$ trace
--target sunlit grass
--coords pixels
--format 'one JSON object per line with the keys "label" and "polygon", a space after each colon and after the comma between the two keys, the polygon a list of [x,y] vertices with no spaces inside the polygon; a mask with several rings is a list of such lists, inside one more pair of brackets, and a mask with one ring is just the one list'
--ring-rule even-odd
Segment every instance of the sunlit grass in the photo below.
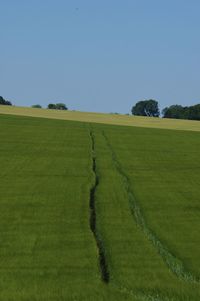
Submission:
{"label": "sunlit grass", "polygon": [[[1,114],[0,119],[0,236],[1,240],[0,249],[1,266],[0,273],[0,300],[33,301],[48,300],[98,300],[168,301],[173,300],[179,301],[200,300],[200,264],[199,253],[200,241],[199,237],[200,221],[199,217],[200,145],[200,133],[194,132],[109,125],[102,124],[15,116]],[[96,239],[101,241],[101,247],[104,253],[109,273],[109,283],[103,283],[99,263],[98,245],[91,230],[91,214],[90,201],[93,187],[93,205],[96,217]],[[50,111],[51,114],[62,114],[66,113]],[[67,112],[67,114],[80,114],[77,112]],[[94,177],[99,180],[94,184]]]}
{"label": "sunlit grass", "polygon": [[49,118],[67,120],[75,121],[88,122],[108,124],[128,126],[146,127],[155,128],[186,130],[196,131],[200,131],[200,122],[198,121],[170,119],[143,117],[123,115],[96,113],[87,112],[71,111],[64,111],[41,109],[24,107],[20,107],[0,106],[0,113],[5,114],[10,114],[26,116],[35,117]]}

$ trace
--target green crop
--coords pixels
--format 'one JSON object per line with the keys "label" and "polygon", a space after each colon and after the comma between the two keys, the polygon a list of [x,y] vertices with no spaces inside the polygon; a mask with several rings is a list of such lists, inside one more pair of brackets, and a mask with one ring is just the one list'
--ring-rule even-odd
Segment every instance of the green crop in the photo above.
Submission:
{"label": "green crop", "polygon": [[0,115],[0,300],[5,301],[38,301],[95,300],[172,301],[200,301],[200,259],[199,255],[200,241],[200,195],[199,191],[200,173],[200,133],[196,132],[104,125],[91,123],[4,115]]}

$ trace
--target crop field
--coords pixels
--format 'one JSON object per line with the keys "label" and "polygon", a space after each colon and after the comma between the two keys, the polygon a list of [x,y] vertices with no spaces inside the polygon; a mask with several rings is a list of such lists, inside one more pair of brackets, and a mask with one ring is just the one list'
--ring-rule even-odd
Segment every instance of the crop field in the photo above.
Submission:
{"label": "crop field", "polygon": [[186,122],[182,132],[180,123],[176,130],[153,128],[146,126],[136,127],[75,121],[60,120],[10,115],[0,114],[0,301],[108,301],[200,301],[200,295],[200,160],[200,133],[198,129],[200,122],[192,132],[193,125]]}
{"label": "crop field", "polygon": [[0,105],[0,114],[18,115],[21,116],[38,117],[64,120],[73,121],[77,121],[89,123],[95,123],[115,125],[126,126],[146,127],[151,128],[172,129],[183,130],[200,131],[200,122],[193,120],[170,119],[164,118],[158,118],[154,117],[148,118],[139,116],[135,116],[119,114],[111,114],[89,112],[69,111],[55,110],[35,108],[10,106]]}

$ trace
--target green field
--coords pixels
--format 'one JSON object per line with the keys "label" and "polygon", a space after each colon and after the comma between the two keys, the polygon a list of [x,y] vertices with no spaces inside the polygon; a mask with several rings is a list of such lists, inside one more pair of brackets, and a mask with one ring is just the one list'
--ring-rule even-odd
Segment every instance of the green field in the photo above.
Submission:
{"label": "green field", "polygon": [[38,117],[64,120],[85,122],[115,125],[128,126],[145,127],[152,128],[171,129],[196,131],[200,131],[200,122],[193,120],[170,119],[164,118],[157,118],[153,117],[149,118],[138,116],[134,116],[118,114],[110,114],[89,112],[69,111],[55,110],[43,109],[24,107],[20,107],[0,105],[0,114],[18,115],[21,116]]}
{"label": "green field", "polygon": [[173,127],[174,121],[167,121],[168,127],[180,130],[156,129],[145,121],[145,127],[127,126],[94,123],[92,118],[84,122],[40,118],[6,115],[10,112],[5,112],[0,117],[0,278],[0,301],[69,301],[73,300],[150,301],[200,301],[200,194],[199,190],[200,176],[200,123],[184,123],[181,131],[181,124]]}

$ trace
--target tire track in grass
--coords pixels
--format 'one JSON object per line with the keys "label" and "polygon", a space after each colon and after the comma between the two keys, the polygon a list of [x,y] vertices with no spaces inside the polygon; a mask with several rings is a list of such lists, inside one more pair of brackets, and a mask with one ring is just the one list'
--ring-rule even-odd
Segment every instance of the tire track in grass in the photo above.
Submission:
{"label": "tire track in grass", "polygon": [[123,180],[128,196],[130,207],[131,212],[137,224],[142,230],[145,235],[153,245],[165,263],[168,267],[179,279],[192,283],[200,283],[200,279],[198,278],[186,269],[183,262],[178,258],[173,255],[168,249],[159,239],[156,235],[148,226],[144,218],[139,204],[137,201],[131,188],[130,180],[129,179],[118,160],[116,155],[109,141],[109,140],[104,131],[102,131],[102,134],[110,151],[113,161],[115,165],[116,169],[121,176]]}
{"label": "tire track in grass", "polygon": [[102,280],[105,284],[109,282],[109,274],[105,251],[103,243],[98,232],[96,218],[97,220],[96,207],[96,199],[95,195],[96,193],[96,189],[99,184],[99,179],[97,174],[96,165],[95,144],[95,139],[94,135],[92,131],[90,131],[90,135],[92,148],[92,169],[94,176],[94,182],[91,188],[90,193],[90,228],[93,233],[96,243],[98,251],[99,259],[99,264],[101,275]]}
{"label": "tire track in grass", "polygon": [[[103,244],[103,243],[99,236],[96,225],[96,216],[95,199],[95,195],[96,189],[99,184],[99,179],[97,173],[96,161],[95,148],[95,137],[93,132],[91,129],[90,133],[92,148],[92,167],[93,173],[95,177],[94,184],[91,189],[90,192],[90,208],[91,212],[90,217],[90,227],[95,239],[99,254],[99,263],[101,274],[102,281],[107,284],[109,283],[109,285],[115,289],[119,290],[119,292],[127,294],[137,300],[146,301],[180,301],[180,299],[162,296],[156,293],[155,294],[147,293],[145,294],[141,292],[142,293],[137,293],[130,289],[122,285],[116,281],[112,282],[109,282],[110,278],[107,262],[105,254],[105,250]],[[105,135],[103,135],[105,139],[106,139]]]}
{"label": "tire track in grass", "polygon": [[[101,277],[103,282],[108,284],[110,279],[107,262],[105,254],[105,250],[103,244],[103,243],[99,236],[96,225],[96,216],[95,195],[96,189],[99,184],[99,179],[97,173],[96,161],[95,148],[95,139],[93,131],[90,131],[90,135],[92,147],[92,168],[94,176],[94,183],[90,191],[90,228],[94,235],[99,255],[99,265],[101,273]],[[143,301],[173,301],[170,299],[163,299],[158,296],[149,295],[141,293],[141,294],[136,293],[128,288],[124,287],[126,286],[121,286],[121,284],[116,282],[113,282],[109,284],[115,289],[119,290],[119,292],[127,294],[135,299]]]}
{"label": "tire track in grass", "polygon": [[177,296],[171,297],[165,296],[161,296],[161,295],[157,293],[151,294],[153,293],[145,293],[147,294],[140,292],[142,293],[137,293],[132,290],[131,289],[124,286],[122,286],[119,284],[113,284],[112,282],[112,287],[118,290],[122,293],[128,294],[130,296],[134,298],[134,300],[147,301],[186,301],[186,299],[184,297],[180,299],[181,298]]}

